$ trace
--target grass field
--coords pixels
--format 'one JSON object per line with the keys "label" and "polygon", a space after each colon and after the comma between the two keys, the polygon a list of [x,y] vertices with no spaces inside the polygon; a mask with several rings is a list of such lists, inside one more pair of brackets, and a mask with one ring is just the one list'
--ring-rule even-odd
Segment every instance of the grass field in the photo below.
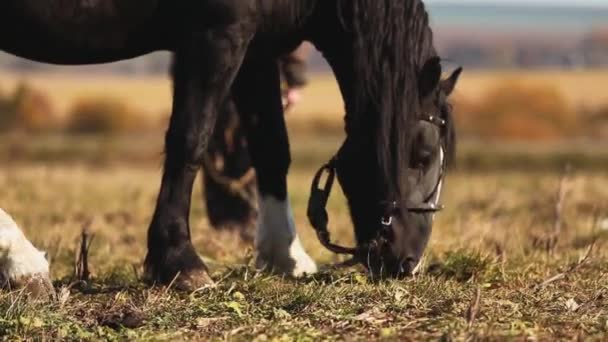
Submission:
{"label": "grass field", "polygon": [[[230,234],[211,231],[205,218],[199,184],[193,200],[192,225],[195,246],[211,267],[217,286],[192,293],[179,293],[163,288],[149,288],[140,280],[145,249],[145,235],[158,188],[160,173],[160,154],[154,162],[95,163],[94,159],[53,163],[25,161],[10,163],[3,161],[0,171],[0,205],[15,217],[35,244],[48,252],[52,262],[52,274],[60,299],[52,304],[27,304],[20,293],[0,293],[0,335],[4,339],[147,340],[217,339],[238,340],[292,340],[377,339],[394,340],[449,339],[463,340],[483,338],[573,339],[580,337],[608,338],[608,178],[604,170],[577,169],[567,181],[568,192],[561,216],[564,225],[553,254],[544,249],[546,237],[553,230],[555,199],[561,175],[551,167],[542,172],[483,170],[456,171],[450,175],[443,201],[448,207],[438,218],[421,274],[411,279],[372,282],[361,269],[333,270],[326,266],[318,275],[301,280],[285,279],[256,271],[251,266],[252,249]],[[306,249],[323,266],[340,260],[321,247],[305,219],[305,207],[313,168],[331,152],[338,138],[295,148],[294,167],[289,179],[297,225]],[[93,279],[87,284],[72,283],[74,256],[83,224],[92,217],[94,238],[90,256]],[[330,202],[331,228],[338,242],[352,244],[352,234],[345,202],[338,191]],[[71,146],[94,146],[94,141],[65,144]],[[542,284],[558,274],[558,279]]]}
{"label": "grass field", "polygon": [[[293,166],[288,183],[299,232],[306,248],[323,269],[318,275],[297,281],[257,272],[252,266],[252,248],[231,234],[214,232],[207,223],[201,197],[201,185],[197,182],[191,221],[195,246],[210,266],[217,286],[188,294],[143,284],[141,264],[146,252],[146,232],[160,182],[163,133],[153,132],[133,136],[71,137],[52,135],[33,138],[16,133],[0,136],[0,206],[13,216],[36,245],[47,251],[52,263],[52,275],[59,297],[55,303],[28,304],[21,293],[0,292],[0,339],[5,340],[280,340],[439,340],[517,339],[542,340],[587,338],[608,340],[608,154],[605,141],[583,141],[536,145],[464,141],[459,150],[456,167],[450,174],[443,198],[446,210],[439,215],[421,273],[414,278],[374,282],[359,268],[335,270],[327,266],[340,260],[319,245],[304,215],[312,173],[336,151],[342,139],[339,133],[343,111],[334,82],[329,77],[316,75],[304,93],[305,101],[287,116],[293,138]],[[23,79],[49,96],[60,114],[65,114],[76,100],[92,96],[116,98],[161,119],[169,113],[170,83],[164,77],[134,78],[97,75],[17,75],[0,73],[0,89],[8,91]],[[556,85],[574,106],[598,107],[608,105],[608,93],[604,92],[608,71],[578,72],[466,72],[456,92],[461,99],[474,100],[491,85],[504,80]],[[91,282],[82,285],[73,281],[74,256],[83,225],[91,219],[94,236],[90,254]],[[352,229],[343,196],[337,190],[329,205],[333,235],[342,244],[352,244]],[[563,227],[552,249],[556,196],[565,164],[573,169],[565,183],[568,191],[560,215]]]}

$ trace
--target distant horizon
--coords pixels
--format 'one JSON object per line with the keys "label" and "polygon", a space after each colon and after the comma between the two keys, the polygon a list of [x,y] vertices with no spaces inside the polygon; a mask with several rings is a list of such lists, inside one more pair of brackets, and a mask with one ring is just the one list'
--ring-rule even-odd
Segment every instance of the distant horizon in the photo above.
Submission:
{"label": "distant horizon", "polygon": [[599,8],[608,8],[608,0],[425,0],[425,3],[436,5],[448,4],[451,5],[489,5],[512,6],[538,6],[561,7],[576,7]]}
{"label": "distant horizon", "polygon": [[512,33],[516,32],[533,33],[540,33],[552,35],[565,33],[581,36],[596,28],[608,26],[608,0],[605,1],[605,6],[593,7],[594,0],[578,0],[574,4],[572,0],[569,7],[565,0],[528,0],[524,3],[519,0],[484,0],[426,0],[428,6],[432,24],[436,27],[447,27],[449,32],[459,28],[465,28],[487,32],[495,32]]}

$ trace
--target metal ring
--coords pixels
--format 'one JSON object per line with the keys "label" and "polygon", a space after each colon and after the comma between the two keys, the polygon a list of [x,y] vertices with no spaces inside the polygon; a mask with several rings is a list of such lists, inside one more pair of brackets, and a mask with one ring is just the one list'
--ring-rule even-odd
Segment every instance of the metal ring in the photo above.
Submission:
{"label": "metal ring", "polygon": [[387,219],[387,216],[384,216],[381,221],[382,225],[388,227],[392,225],[393,217],[392,215],[389,215]]}

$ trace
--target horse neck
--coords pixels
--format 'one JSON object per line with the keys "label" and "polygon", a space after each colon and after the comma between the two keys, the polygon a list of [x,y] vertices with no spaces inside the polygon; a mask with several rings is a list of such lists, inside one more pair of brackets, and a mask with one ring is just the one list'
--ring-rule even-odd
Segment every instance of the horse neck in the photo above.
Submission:
{"label": "horse neck", "polygon": [[[341,34],[332,39],[333,43],[321,44],[314,42],[330,66],[338,85],[344,103],[345,113],[345,130],[348,136],[359,141],[375,145],[377,120],[381,114],[376,112],[371,108],[364,109],[360,107],[362,103],[372,103],[371,99],[365,99],[357,98],[357,93],[355,76],[357,71],[354,66],[354,59],[349,41],[350,37],[346,34]],[[330,41],[326,38],[334,35],[326,32],[324,40]],[[357,115],[364,111],[366,115]]]}

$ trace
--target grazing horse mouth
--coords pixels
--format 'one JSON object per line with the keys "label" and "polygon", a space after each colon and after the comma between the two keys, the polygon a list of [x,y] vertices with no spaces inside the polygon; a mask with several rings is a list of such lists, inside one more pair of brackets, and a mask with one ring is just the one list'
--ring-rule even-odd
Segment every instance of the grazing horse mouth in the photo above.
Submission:
{"label": "grazing horse mouth", "polygon": [[[433,115],[419,117],[420,122],[428,122],[438,127],[440,132],[440,145],[441,155],[438,174],[436,182],[430,193],[419,203],[404,202],[393,200],[380,202],[384,213],[379,223],[381,228],[377,232],[376,237],[364,244],[356,247],[346,247],[332,243],[328,226],[329,216],[326,209],[328,200],[335,181],[337,166],[337,156],[333,158],[319,169],[313,179],[307,213],[310,222],[321,244],[327,249],[334,253],[353,256],[351,260],[347,261],[344,265],[364,264],[368,269],[378,268],[375,264],[380,264],[379,268],[382,269],[385,261],[383,250],[390,250],[390,245],[394,240],[393,223],[395,214],[403,210],[408,213],[419,214],[433,214],[442,210],[443,206],[437,203],[447,167],[447,158],[443,157],[446,142],[445,133],[446,121]],[[417,258],[408,257],[393,264],[399,265],[393,265],[396,272],[388,272],[397,275],[412,275],[419,267],[421,261]],[[322,177],[327,174],[325,184],[321,187]],[[370,261],[374,258],[380,262]]]}

